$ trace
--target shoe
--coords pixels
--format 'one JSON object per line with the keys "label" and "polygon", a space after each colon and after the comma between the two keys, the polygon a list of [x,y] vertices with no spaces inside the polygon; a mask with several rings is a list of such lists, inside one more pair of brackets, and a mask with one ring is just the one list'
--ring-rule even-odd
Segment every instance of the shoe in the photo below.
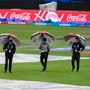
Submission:
{"label": "shoe", "polygon": [[46,70],[46,68],[45,66],[42,70],[42,72]]}
{"label": "shoe", "polygon": [[72,69],[72,73],[74,70],[75,69]]}
{"label": "shoe", "polygon": [[13,73],[11,71],[8,72]]}

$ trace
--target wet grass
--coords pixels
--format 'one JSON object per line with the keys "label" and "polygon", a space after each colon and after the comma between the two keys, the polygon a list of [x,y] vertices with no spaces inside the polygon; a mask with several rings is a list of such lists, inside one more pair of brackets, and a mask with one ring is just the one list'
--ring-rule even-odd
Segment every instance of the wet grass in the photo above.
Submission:
{"label": "wet grass", "polygon": [[[31,34],[32,34],[38,31],[47,31],[51,33],[56,37],[54,38],[62,38],[62,40],[57,40],[57,39],[52,43],[50,44],[51,48],[55,48],[66,47],[70,46],[63,40],[63,37],[69,33],[73,32],[74,33],[79,33],[79,34],[84,36],[86,39],[89,35],[90,29],[85,27],[58,27],[54,26],[56,27],[52,26],[37,26],[23,25],[0,25],[0,34],[5,33],[11,33],[16,35],[20,41],[21,42],[21,46],[17,48],[17,53],[37,53],[39,52],[31,49],[35,49],[34,48],[38,49],[39,46],[33,43],[32,42],[30,39]],[[0,52],[3,52],[2,47],[1,45],[0,48]],[[90,42],[88,41],[87,40],[87,45],[90,45]],[[49,53],[52,54],[53,54],[53,52]],[[58,54],[57,52],[56,54]]]}
{"label": "wet grass", "polygon": [[[71,66],[70,61],[54,61],[48,62],[47,72],[41,72],[41,68],[42,68],[40,63],[19,63],[13,64],[13,72],[12,74],[8,73],[5,74],[4,71],[4,65],[0,64],[0,79],[8,79],[21,80],[38,81],[51,82],[67,84],[81,85],[85,86],[84,85],[90,86],[90,60],[81,60],[81,63],[80,70],[77,74],[77,72],[71,72]],[[21,46],[19,47],[17,47],[17,49],[16,53],[36,54],[40,54],[40,51],[31,50],[34,48],[38,49],[38,45],[33,44],[30,39],[31,34],[32,34],[38,31],[42,30],[47,31],[51,33],[56,37],[54,38],[62,38],[67,34],[72,32],[76,33],[80,33],[78,34],[82,35],[87,38],[89,37],[90,28],[82,27],[61,27],[43,26],[38,26],[20,25],[0,25],[0,34],[5,33],[11,33],[16,35],[20,41],[21,42]],[[63,40],[55,40],[54,42],[50,44],[51,48],[55,48],[66,47],[70,46]],[[71,56],[71,52],[50,52],[51,55],[70,56]],[[81,56],[88,57],[90,57],[90,54],[82,53]],[[0,44],[0,50],[1,54],[3,52],[2,47]],[[87,45],[90,45],[90,43],[88,40]]]}
{"label": "wet grass", "polygon": [[48,66],[46,71],[44,72],[41,71],[42,67],[40,63],[39,62],[37,63],[21,63],[13,64],[13,67],[12,72],[14,73],[8,73],[10,72],[4,73],[3,69],[3,65],[0,65],[0,77],[1,79],[20,80],[35,81],[50,82],[57,83],[68,84],[77,85],[86,86],[90,86],[90,67],[89,69],[90,65],[90,60],[81,60],[80,72],[79,70],[79,72],[73,71],[75,72],[71,72],[71,64],[70,60],[66,61],[52,61],[48,62]]}

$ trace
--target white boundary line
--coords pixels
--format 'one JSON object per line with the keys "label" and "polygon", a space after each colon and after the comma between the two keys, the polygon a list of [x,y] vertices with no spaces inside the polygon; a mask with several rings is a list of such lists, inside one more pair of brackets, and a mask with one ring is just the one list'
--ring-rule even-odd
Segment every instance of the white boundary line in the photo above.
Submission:
{"label": "white boundary line", "polygon": [[[26,62],[39,62],[40,60],[40,55],[34,54],[15,54],[13,58],[13,63],[17,63]],[[54,56],[50,55],[48,57],[48,61],[62,60],[71,60],[71,57],[69,56],[58,56],[52,55]],[[5,56],[4,53],[0,53],[0,64],[4,64],[5,60]],[[90,59],[90,58],[86,57],[81,57],[81,59]]]}
{"label": "white boundary line", "polygon": [[2,79],[4,80],[0,80],[0,90],[90,90],[90,87],[86,86],[88,87],[84,86],[79,86],[73,85],[61,84],[51,83],[43,82],[29,81],[24,81],[10,80],[6,80]]}

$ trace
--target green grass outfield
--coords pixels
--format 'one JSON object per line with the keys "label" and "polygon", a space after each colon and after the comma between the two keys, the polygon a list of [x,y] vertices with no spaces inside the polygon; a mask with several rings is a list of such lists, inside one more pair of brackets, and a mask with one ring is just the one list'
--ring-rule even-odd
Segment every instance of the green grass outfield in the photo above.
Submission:
{"label": "green grass outfield", "polygon": [[[3,73],[3,66],[1,63],[0,68],[0,78],[3,79],[27,80],[34,81],[41,81],[52,82],[66,84],[83,85],[85,85],[90,86],[90,60],[81,60],[80,72],[71,72],[71,65],[70,60],[66,61],[52,61],[48,62],[48,67],[46,72],[41,72],[41,64],[39,63],[21,63],[13,64],[13,72],[12,74],[6,73],[8,74]],[[61,27],[43,26],[39,26],[21,25],[0,25],[0,34],[5,33],[11,33],[17,35],[17,36],[21,42],[21,46],[17,48],[17,52],[15,53],[21,53],[34,54],[38,54],[41,52],[32,50],[34,48],[38,48],[38,46],[34,44],[30,41],[30,35],[38,31],[45,30],[43,31],[47,31],[51,33],[56,37],[54,38],[63,38],[64,35],[66,35],[71,32],[78,33],[81,35],[82,35],[87,38],[89,38],[90,34],[90,28],[80,27]],[[55,40],[54,42],[50,44],[51,48],[55,48],[64,47],[70,46],[63,40]],[[71,52],[50,52],[51,55],[71,56]],[[84,53],[80,56],[89,57],[90,55],[90,54],[86,54]],[[0,48],[0,52],[3,52],[2,47],[1,45]],[[88,41],[87,40],[87,45],[90,45],[90,42]]]}

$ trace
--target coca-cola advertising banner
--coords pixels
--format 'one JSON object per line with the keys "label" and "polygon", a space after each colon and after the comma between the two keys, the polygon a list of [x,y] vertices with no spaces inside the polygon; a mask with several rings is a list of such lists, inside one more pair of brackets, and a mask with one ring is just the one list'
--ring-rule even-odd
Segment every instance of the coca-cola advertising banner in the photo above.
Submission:
{"label": "coca-cola advertising banner", "polygon": [[89,22],[90,20],[90,12],[86,12],[80,11],[82,12],[78,11],[59,11],[61,10],[57,11],[48,11],[34,10],[0,10],[0,18],[6,18],[13,19],[13,18],[21,20],[25,20],[29,22],[36,21],[34,22],[43,21],[51,20],[53,22]]}

